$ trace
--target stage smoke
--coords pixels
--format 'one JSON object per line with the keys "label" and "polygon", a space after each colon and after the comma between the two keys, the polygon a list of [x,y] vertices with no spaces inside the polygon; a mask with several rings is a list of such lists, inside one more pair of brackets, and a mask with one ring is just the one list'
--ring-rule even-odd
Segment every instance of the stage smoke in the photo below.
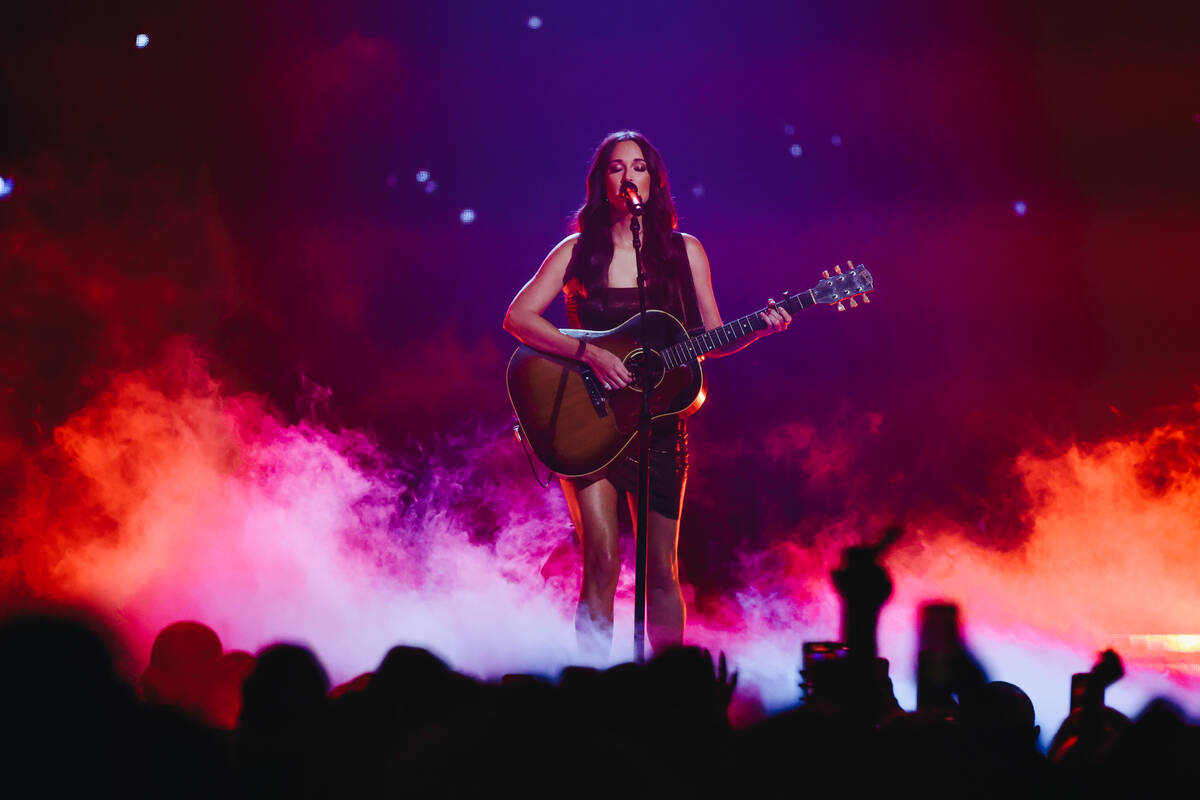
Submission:
{"label": "stage smoke", "polygon": [[[195,618],[213,627],[228,648],[255,650],[275,640],[299,641],[314,647],[337,682],[374,668],[391,645],[426,646],[466,673],[491,677],[511,671],[550,673],[578,660],[572,621],[578,588],[578,560],[560,493],[536,489],[505,425],[482,426],[397,460],[360,431],[331,429],[315,417],[288,424],[259,395],[227,392],[210,375],[204,358],[184,340],[176,340],[154,368],[120,374],[55,432],[53,445],[30,460],[12,527],[17,539],[0,566],[5,584],[59,600],[85,600],[120,617],[143,659],[155,632],[175,621]],[[897,590],[882,620],[881,653],[891,659],[899,698],[911,708],[915,610],[925,599],[946,598],[962,606],[968,635],[992,677],[1018,683],[1033,697],[1047,731],[1064,715],[1068,681],[1119,633],[1186,632],[1199,597],[1192,578],[1200,564],[1200,491],[1195,422],[1182,421],[1089,447],[1073,444],[1018,459],[1014,468],[1036,500],[1027,543],[1011,553],[987,550],[942,519],[917,520],[888,560]],[[795,703],[801,642],[838,637],[838,603],[827,578],[843,548],[877,532],[882,518],[849,516],[829,523],[814,541],[781,539],[764,552],[740,554],[743,590],[689,617],[689,640],[730,654],[750,698],[771,710]],[[822,461],[817,453],[845,451],[869,441],[870,427],[855,419],[852,436],[793,422],[768,436],[762,447],[805,465],[818,489],[851,454]],[[630,658],[631,576],[627,565],[618,593],[615,660]],[[1131,713],[1153,693],[1171,692],[1187,706],[1187,697],[1160,678],[1123,681]],[[796,437],[818,442],[819,447],[794,448]]]}

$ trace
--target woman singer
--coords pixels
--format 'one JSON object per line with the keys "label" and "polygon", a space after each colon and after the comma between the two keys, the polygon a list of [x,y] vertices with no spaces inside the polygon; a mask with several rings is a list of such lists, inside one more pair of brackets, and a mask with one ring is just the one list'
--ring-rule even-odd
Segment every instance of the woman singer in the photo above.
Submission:
{"label": "woman singer", "polygon": [[[513,300],[504,319],[504,328],[526,345],[546,353],[585,362],[609,391],[624,388],[634,379],[620,358],[603,348],[566,335],[541,315],[560,291],[564,293],[570,327],[583,330],[608,330],[638,314],[637,270],[630,223],[634,216],[620,190],[624,181],[632,181],[644,203],[641,238],[648,307],[672,313],[688,329],[715,329],[723,324],[713,293],[708,258],[697,238],[675,231],[677,218],[662,157],[644,136],[634,131],[621,131],[607,136],[596,151],[586,178],[586,201],[576,214],[575,232],[557,244]],[[619,576],[618,503],[621,494],[628,498],[636,525],[637,438],[606,468],[582,478],[560,477],[561,486],[582,545],[583,577],[575,624],[581,652],[594,658],[605,658],[611,647],[614,599]],[[684,421],[672,416],[654,420],[650,440],[649,510],[647,528],[647,632],[654,650],[682,643],[685,615],[677,562],[680,514],[687,481],[687,435]],[[786,329],[792,318],[772,300],[762,317],[767,326],[756,338]],[[708,354],[718,358],[745,347],[753,339],[744,339]]]}

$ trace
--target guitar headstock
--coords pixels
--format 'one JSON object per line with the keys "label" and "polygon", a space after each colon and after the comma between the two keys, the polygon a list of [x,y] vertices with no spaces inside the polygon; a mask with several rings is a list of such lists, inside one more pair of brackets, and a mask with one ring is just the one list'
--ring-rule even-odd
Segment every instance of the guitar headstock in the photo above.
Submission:
{"label": "guitar headstock", "polygon": [[846,307],[844,301],[849,300],[849,307],[857,307],[858,303],[853,299],[862,294],[864,304],[871,301],[865,294],[874,289],[873,278],[864,265],[854,265],[852,261],[848,261],[846,271],[839,265],[834,268],[834,276],[827,270],[823,272],[823,278],[810,291],[815,301],[819,303],[836,304],[839,311],[844,311]]}

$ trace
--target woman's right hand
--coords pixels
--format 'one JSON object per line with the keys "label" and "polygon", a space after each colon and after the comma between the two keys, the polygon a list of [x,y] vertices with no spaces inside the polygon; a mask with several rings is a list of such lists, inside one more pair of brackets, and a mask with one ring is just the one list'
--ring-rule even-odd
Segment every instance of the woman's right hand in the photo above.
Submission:
{"label": "woman's right hand", "polygon": [[627,369],[620,358],[611,352],[589,342],[585,349],[582,360],[591,368],[606,390],[617,390],[627,386],[632,382],[633,376]]}

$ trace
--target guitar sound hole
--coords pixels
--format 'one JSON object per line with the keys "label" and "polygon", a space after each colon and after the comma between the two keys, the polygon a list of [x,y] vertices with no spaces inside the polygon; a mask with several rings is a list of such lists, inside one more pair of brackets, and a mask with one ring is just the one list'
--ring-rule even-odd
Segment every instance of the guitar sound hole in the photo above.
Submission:
{"label": "guitar sound hole", "polygon": [[[644,351],[636,349],[626,356],[623,363],[633,376],[633,380],[630,386],[639,391],[643,388],[640,380]],[[645,357],[649,373],[649,380],[651,387],[656,387],[661,381],[665,373],[665,365],[661,356],[656,351],[650,351]]]}

